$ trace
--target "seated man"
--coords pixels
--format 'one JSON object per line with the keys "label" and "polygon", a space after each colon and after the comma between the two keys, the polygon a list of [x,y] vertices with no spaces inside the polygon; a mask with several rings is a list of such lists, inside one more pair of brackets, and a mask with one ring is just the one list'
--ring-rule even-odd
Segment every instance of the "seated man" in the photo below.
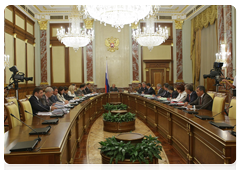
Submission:
{"label": "seated man", "polygon": [[68,95],[68,87],[65,86],[63,87],[64,89],[63,95],[66,100],[68,100],[68,101],[73,99],[74,97]]}
{"label": "seated man", "polygon": [[137,93],[141,94],[142,90],[143,90],[142,85],[140,82],[138,85],[138,88],[135,89],[134,92]]}
{"label": "seated man", "polygon": [[53,95],[49,98],[52,102],[53,103],[60,102],[62,101],[58,100],[57,96],[58,92],[58,88],[55,86],[52,87],[53,91]]}
{"label": "seated man", "polygon": [[112,92],[119,92],[117,87],[115,87],[115,84],[112,84],[112,88],[111,86],[109,91]]}
{"label": "seated man", "polygon": [[186,86],[185,84],[185,90],[187,94],[187,97],[184,102],[184,106],[185,106],[189,105],[187,104],[190,103],[196,100],[198,96],[197,95],[195,91],[193,91],[193,86],[191,84],[187,84]]}
{"label": "seated man", "polygon": [[57,109],[56,107],[52,106],[43,105],[41,101],[40,101],[43,95],[43,89],[40,87],[36,87],[33,91],[33,93],[31,97],[29,98],[29,102],[31,103],[33,114],[37,114],[39,112],[48,112],[52,110]]}
{"label": "seated man", "polygon": [[198,86],[196,91],[198,98],[194,101],[190,103],[189,104],[187,107],[188,108],[192,108],[194,104],[196,108],[197,109],[201,108],[202,109],[206,109],[211,111],[212,109],[213,100],[212,97],[205,92],[205,87],[203,86]]}
{"label": "seated man", "polygon": [[88,94],[92,93],[91,89],[90,91],[91,85],[92,84],[88,83],[87,82],[85,90],[87,94]]}
{"label": "seated man", "polygon": [[84,87],[82,91],[83,91],[84,95],[88,94],[87,93],[86,88],[87,86],[84,82],[83,86],[84,84]]}
{"label": "seated man", "polygon": [[168,97],[166,98],[170,97],[170,93],[168,92],[168,88],[169,84],[168,83],[164,83],[164,90],[160,95],[160,97]]}
{"label": "seated man", "polygon": [[155,90],[151,87],[150,83],[147,83],[147,87],[148,91],[143,94],[146,94],[155,95]]}
{"label": "seated man", "polygon": [[146,94],[144,93],[148,91],[148,89],[146,86],[146,83],[144,81],[142,84],[142,89],[141,94]]}
{"label": "seated man", "polygon": [[48,106],[53,106],[56,104],[54,103],[50,100],[50,99],[53,94],[53,90],[52,87],[47,87],[45,90],[45,94],[43,94],[42,98],[40,100],[43,105]]}
{"label": "seated man", "polygon": [[84,96],[84,92],[83,92],[85,85],[86,84],[81,84],[80,87],[76,92],[76,96]]}
{"label": "seated man", "polygon": [[169,97],[174,99],[175,98],[178,96],[178,92],[176,90],[175,92],[173,86],[169,85],[168,88],[168,92],[169,90],[170,96]]}
{"label": "seated man", "polygon": [[156,96],[160,96],[164,91],[164,89],[163,89],[161,84],[157,84],[157,88],[158,92],[156,95]]}

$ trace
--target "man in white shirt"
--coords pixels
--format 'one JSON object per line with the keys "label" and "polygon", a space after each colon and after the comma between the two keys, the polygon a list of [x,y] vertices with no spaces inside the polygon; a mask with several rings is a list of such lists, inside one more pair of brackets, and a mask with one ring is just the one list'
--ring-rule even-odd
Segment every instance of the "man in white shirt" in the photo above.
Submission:
{"label": "man in white shirt", "polygon": [[225,82],[233,89],[237,88],[236,87],[236,77],[235,75],[234,80],[232,85],[227,79],[223,79],[222,82]]}

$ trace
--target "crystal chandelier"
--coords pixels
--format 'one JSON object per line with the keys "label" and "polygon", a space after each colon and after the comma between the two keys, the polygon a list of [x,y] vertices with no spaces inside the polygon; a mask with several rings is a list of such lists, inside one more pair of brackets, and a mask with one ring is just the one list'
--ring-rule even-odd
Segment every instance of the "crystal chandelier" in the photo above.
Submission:
{"label": "crystal chandelier", "polygon": [[9,62],[10,64],[9,60],[10,56],[9,55],[5,55],[4,53],[4,69],[7,67],[9,67]]}
{"label": "crystal chandelier", "polygon": [[100,23],[104,23],[104,25],[109,24],[113,27],[117,28],[119,33],[124,26],[124,25],[129,24],[131,27],[131,23],[136,23],[140,20],[145,18],[146,16],[151,15],[156,11],[158,11],[159,6],[145,5],[88,5],[84,6],[78,5],[78,10],[81,11],[84,7],[85,15],[89,15],[91,17],[100,21]]}
{"label": "crystal chandelier", "polygon": [[168,31],[167,27],[164,28],[160,27],[160,24],[157,28],[156,26],[156,31],[154,31],[154,18],[153,16],[148,18],[146,23],[147,27],[143,27],[143,30],[139,29],[133,30],[133,31],[132,35],[134,39],[135,40],[142,46],[147,46],[150,51],[152,50],[154,46],[158,46],[164,42],[165,42],[166,39],[168,39]]}
{"label": "crystal chandelier", "polygon": [[[71,28],[68,28],[68,32],[65,33],[65,29],[61,27],[61,28],[59,31],[57,28],[57,36],[58,40],[66,46],[69,47],[73,47],[73,48],[75,52],[80,48],[78,47],[83,47],[87,45],[88,43],[94,39],[94,30],[87,30],[83,25],[83,28],[80,27],[80,24],[82,20],[78,12],[76,14],[76,11],[73,11],[72,15],[69,17],[69,21],[71,25]],[[75,8],[76,10],[78,9],[76,8]]]}

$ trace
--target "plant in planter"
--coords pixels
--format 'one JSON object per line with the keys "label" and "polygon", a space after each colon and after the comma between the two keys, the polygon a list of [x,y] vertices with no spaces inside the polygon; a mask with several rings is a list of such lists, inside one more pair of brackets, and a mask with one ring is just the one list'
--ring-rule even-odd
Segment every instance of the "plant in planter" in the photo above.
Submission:
{"label": "plant in planter", "polygon": [[108,113],[104,113],[103,115],[103,119],[104,121],[113,122],[129,122],[135,120],[135,114],[133,114],[130,112],[127,113],[123,115],[120,115],[120,113],[113,115],[112,115],[110,111]]}
{"label": "plant in planter", "polygon": [[125,143],[122,141],[118,142],[114,136],[110,138],[107,138],[105,142],[104,140],[98,143],[102,146],[98,149],[102,150],[100,152],[105,155],[109,157],[110,157],[110,164],[115,160],[116,165],[119,161],[123,161],[126,159],[130,159],[131,162],[139,161],[141,163],[146,163],[146,164],[150,163],[149,160],[152,162],[154,157],[161,159],[160,154],[162,150],[162,146],[160,144],[161,142],[157,140],[157,137],[153,137],[150,135],[148,136],[144,136],[144,138],[141,143],[137,143],[136,145],[131,144],[131,142]]}
{"label": "plant in planter", "polygon": [[109,111],[114,110],[126,110],[127,109],[127,105],[123,104],[116,105],[112,105],[108,103],[105,104],[107,105],[103,105],[104,109]]}

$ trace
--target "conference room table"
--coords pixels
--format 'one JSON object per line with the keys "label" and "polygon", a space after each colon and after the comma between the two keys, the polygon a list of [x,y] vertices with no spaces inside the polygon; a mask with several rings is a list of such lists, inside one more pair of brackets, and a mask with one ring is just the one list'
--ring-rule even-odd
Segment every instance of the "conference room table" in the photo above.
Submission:
{"label": "conference room table", "polygon": [[[201,163],[214,164],[233,163],[236,159],[236,137],[230,134],[231,129],[220,129],[210,124],[208,120],[202,120],[197,118],[192,114],[185,113],[183,111],[154,100],[150,100],[144,97],[132,94],[124,93],[105,93],[93,97],[79,104],[69,111],[71,112],[63,116],[56,125],[51,125],[51,129],[47,135],[39,135],[42,139],[38,143],[33,151],[27,151],[11,152],[9,151],[17,142],[28,141],[36,139],[38,135],[28,135],[32,130],[23,124],[13,128],[5,133],[4,140],[4,157],[6,162],[12,164],[60,164],[73,163],[76,151],[80,144],[84,133],[88,132],[87,130],[102,113],[106,112],[102,106],[109,102],[121,102],[128,105],[128,111],[134,113],[144,122],[160,133],[177,151],[187,163]],[[214,122],[223,122],[233,126],[236,125],[236,120],[228,118],[225,114],[220,114],[214,117]],[[47,125],[42,125],[43,120],[35,117],[24,122],[32,128],[39,128],[49,126]],[[212,116],[217,114],[203,109],[198,111],[200,115],[207,115]],[[48,119],[53,119],[48,116],[41,116],[41,118]]]}

